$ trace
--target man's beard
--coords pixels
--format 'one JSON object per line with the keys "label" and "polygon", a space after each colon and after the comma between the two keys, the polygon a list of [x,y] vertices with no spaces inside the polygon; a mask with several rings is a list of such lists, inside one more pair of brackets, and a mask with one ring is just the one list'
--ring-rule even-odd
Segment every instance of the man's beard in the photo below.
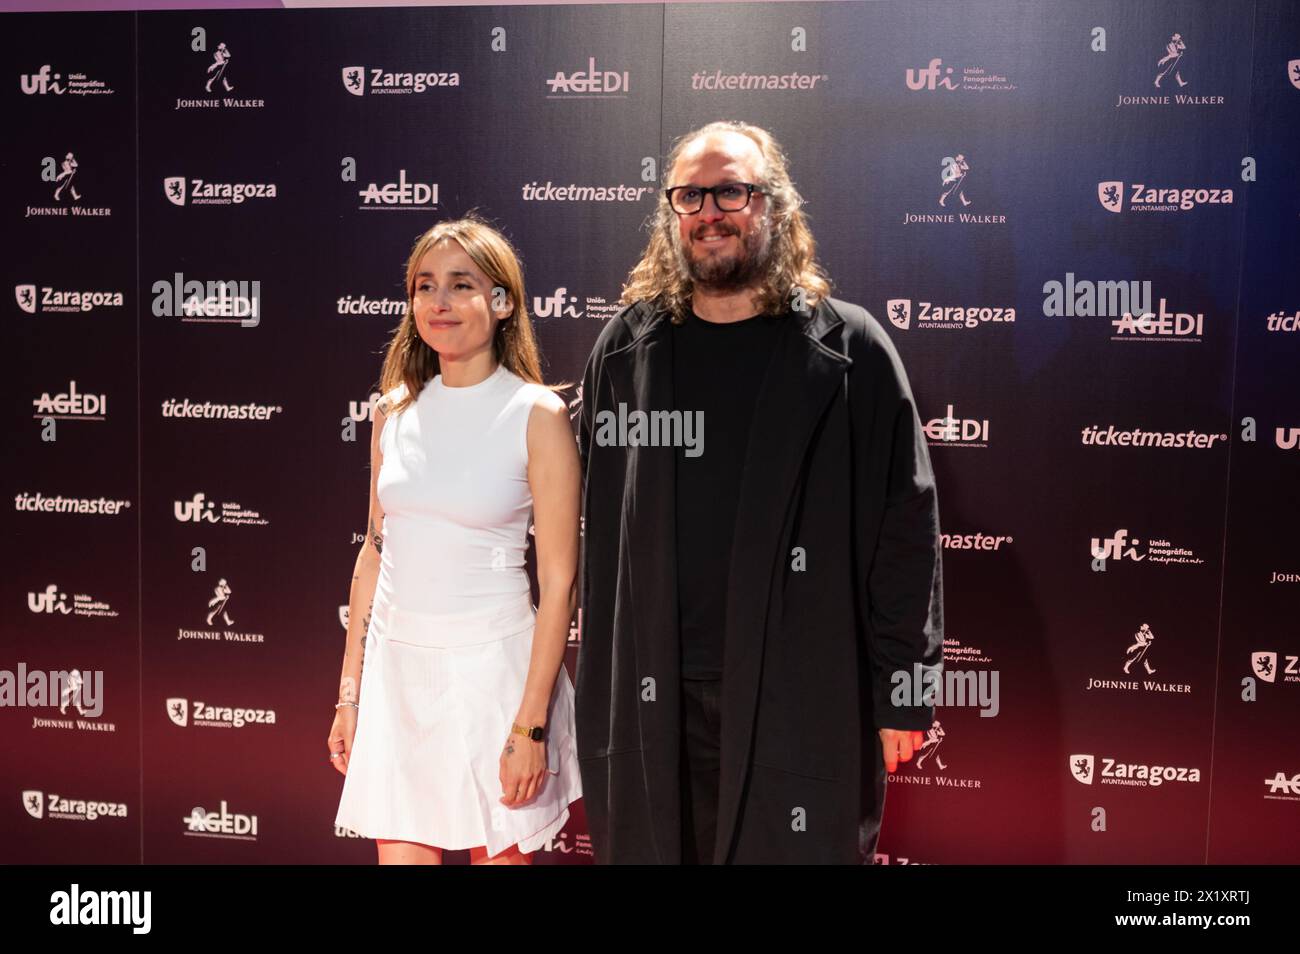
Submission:
{"label": "man's beard", "polygon": [[[743,247],[741,251],[730,255],[709,254],[702,258],[694,258],[681,243],[679,235],[675,236],[679,268],[690,277],[694,285],[718,292],[733,292],[749,287],[762,278],[770,267],[772,252],[770,232],[765,219],[750,234],[741,236],[738,232],[729,233],[738,236]],[[697,239],[696,248],[702,243]]]}

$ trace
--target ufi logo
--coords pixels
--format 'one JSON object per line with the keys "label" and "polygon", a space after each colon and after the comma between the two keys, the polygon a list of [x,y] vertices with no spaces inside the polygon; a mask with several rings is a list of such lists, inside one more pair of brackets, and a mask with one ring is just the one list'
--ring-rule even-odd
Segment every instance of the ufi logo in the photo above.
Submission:
{"label": "ufi logo", "polygon": [[[1145,559],[1145,554],[1139,554],[1137,548],[1141,540],[1135,537],[1128,541],[1128,532],[1126,528],[1119,528],[1112,537],[1103,539],[1095,537],[1091,538],[1091,545],[1090,554],[1097,559],[1104,560],[1112,558],[1119,560],[1127,558],[1137,562]],[[1127,545],[1130,541],[1132,546]]]}
{"label": "ufi logo", "polygon": [[62,73],[52,72],[51,65],[45,64],[35,74],[20,74],[20,85],[23,93],[30,96],[59,95],[88,96],[113,95],[115,91],[105,81],[89,77],[86,73],[74,70],[68,73],[65,81]]}
{"label": "ufi logo", "polygon": [[42,66],[36,74],[21,74],[21,88],[23,93],[27,95],[43,95],[48,94],[61,95],[66,92],[59,82],[62,74],[56,73],[51,73],[51,66],[47,64]]}
{"label": "ufi logo", "polygon": [[912,91],[974,91],[984,93],[996,91],[1007,92],[1017,90],[1018,86],[1009,75],[981,64],[963,63],[960,67],[944,66],[941,58],[932,58],[926,68],[907,68],[905,77],[907,88]]}
{"label": "ufi logo", "polygon": [[51,584],[43,591],[34,593],[28,592],[28,604],[30,612],[39,613],[52,613],[57,612],[67,615],[73,611],[67,605],[67,593],[59,591],[56,584]]}
{"label": "ufi logo", "polygon": [[216,508],[215,502],[207,500],[204,493],[198,492],[189,501],[174,501],[174,515],[177,520],[183,522],[205,522],[215,523],[219,522],[215,512]]}
{"label": "ufi logo", "polygon": [[1144,542],[1137,537],[1129,538],[1127,528],[1121,528],[1108,538],[1091,537],[1090,554],[1093,559],[1092,568],[1094,572],[1106,571],[1108,562],[1113,559],[1117,564],[1127,559],[1135,563],[1145,561],[1150,565],[1205,565],[1205,560],[1196,555],[1192,548],[1175,545],[1165,538],[1151,538],[1146,540],[1145,552],[1139,552],[1139,547]]}
{"label": "ufi logo", "polygon": [[359,402],[354,400],[348,402],[348,415],[354,422],[373,422],[375,410],[382,396],[379,392],[372,392],[367,399]]}
{"label": "ufi logo", "polygon": [[535,317],[542,318],[565,317],[582,317],[583,312],[577,310],[574,306],[578,300],[577,295],[569,295],[566,287],[558,287],[554,294],[546,298],[534,297],[533,302],[533,312]]}
{"label": "ufi logo", "polygon": [[941,58],[933,58],[925,69],[908,68],[906,72],[906,81],[908,89],[915,91],[943,89],[955,91],[958,87],[951,77],[954,71],[952,67],[943,67]]}

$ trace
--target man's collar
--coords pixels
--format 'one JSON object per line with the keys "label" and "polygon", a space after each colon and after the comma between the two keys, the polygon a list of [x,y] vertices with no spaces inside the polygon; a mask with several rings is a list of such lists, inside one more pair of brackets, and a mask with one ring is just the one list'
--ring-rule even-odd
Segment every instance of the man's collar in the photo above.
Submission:
{"label": "man's collar", "polygon": [[[799,323],[803,334],[815,340],[821,340],[844,322],[836,309],[832,298],[821,299],[815,306],[788,310],[784,316]],[[666,331],[671,319],[668,309],[655,301],[643,300],[626,310],[622,318],[629,326],[633,337],[628,346],[634,345],[645,336]]]}

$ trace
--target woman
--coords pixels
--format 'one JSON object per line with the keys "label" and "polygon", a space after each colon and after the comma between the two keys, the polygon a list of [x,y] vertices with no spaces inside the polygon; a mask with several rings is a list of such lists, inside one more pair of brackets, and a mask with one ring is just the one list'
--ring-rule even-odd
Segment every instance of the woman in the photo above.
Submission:
{"label": "woman", "polygon": [[[580,465],[566,405],[541,379],[520,266],[509,241],[475,216],[438,224],[418,239],[407,265],[408,309],[387,350],[371,439],[370,523],[351,582],[349,629],[335,720],[328,739],[331,761],[346,778],[335,823],[378,841],[379,863],[441,863],[441,851],[471,849],[471,862],[528,864],[530,853],[560,831],[581,791],[573,726],[573,687],[562,663],[575,602],[579,537]],[[524,561],[530,513],[534,516],[540,603],[534,613]]]}

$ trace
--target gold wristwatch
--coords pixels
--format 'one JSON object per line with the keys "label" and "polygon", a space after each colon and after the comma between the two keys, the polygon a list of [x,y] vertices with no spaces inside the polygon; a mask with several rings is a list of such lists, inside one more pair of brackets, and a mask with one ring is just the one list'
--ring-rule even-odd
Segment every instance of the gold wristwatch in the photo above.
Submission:
{"label": "gold wristwatch", "polygon": [[523,735],[538,743],[544,740],[544,726],[539,726],[525,727],[512,723],[512,728],[510,732]]}

